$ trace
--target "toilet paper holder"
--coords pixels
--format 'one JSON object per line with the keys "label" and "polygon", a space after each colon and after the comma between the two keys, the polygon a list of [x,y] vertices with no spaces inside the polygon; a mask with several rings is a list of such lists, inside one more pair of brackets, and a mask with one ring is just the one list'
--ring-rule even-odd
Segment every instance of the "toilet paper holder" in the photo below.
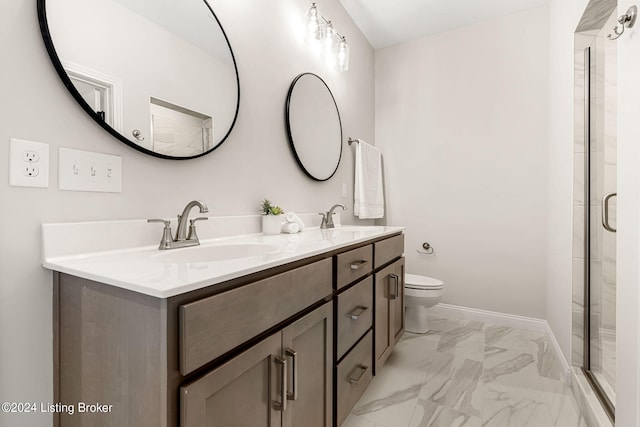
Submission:
{"label": "toilet paper holder", "polygon": [[418,249],[417,251],[419,254],[432,255],[434,252],[434,248],[428,242],[424,242],[423,244],[422,242],[422,248],[423,250]]}

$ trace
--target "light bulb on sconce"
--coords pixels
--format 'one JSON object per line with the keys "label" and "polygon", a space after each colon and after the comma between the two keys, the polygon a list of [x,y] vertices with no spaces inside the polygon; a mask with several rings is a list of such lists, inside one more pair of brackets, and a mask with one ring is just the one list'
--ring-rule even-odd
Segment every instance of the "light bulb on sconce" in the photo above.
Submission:
{"label": "light bulb on sconce", "polygon": [[336,58],[337,34],[333,25],[331,21],[327,21],[325,32],[325,37],[323,41],[323,51],[322,53],[330,66],[335,66],[336,62]]}
{"label": "light bulb on sconce", "polygon": [[319,53],[323,56],[330,67],[343,71],[349,70],[349,47],[346,42],[346,38],[338,33],[332,22],[328,20],[320,14],[315,2],[311,4],[306,14],[306,19],[305,42],[310,45],[312,49]]}
{"label": "light bulb on sconce", "polygon": [[324,33],[323,29],[324,25],[322,17],[319,12],[315,3],[313,2],[306,15],[306,24],[305,42],[310,45],[314,46],[322,42],[324,37]]}
{"label": "light bulb on sconce", "polygon": [[349,57],[350,49],[346,41],[346,37],[342,37],[338,45],[336,58],[337,62],[337,67],[339,71],[347,71],[349,68]]}

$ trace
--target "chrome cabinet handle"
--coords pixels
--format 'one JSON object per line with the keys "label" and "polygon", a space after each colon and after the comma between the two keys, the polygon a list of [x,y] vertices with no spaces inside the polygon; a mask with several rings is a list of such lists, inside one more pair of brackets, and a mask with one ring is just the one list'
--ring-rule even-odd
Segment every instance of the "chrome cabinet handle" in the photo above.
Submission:
{"label": "chrome cabinet handle", "polygon": [[280,383],[281,387],[280,398],[280,402],[274,401],[274,409],[283,412],[286,410],[287,402],[287,360],[276,356],[275,363],[281,365],[281,370]]}
{"label": "chrome cabinet handle", "polygon": [[292,349],[288,348],[285,351],[287,357],[292,357],[292,391],[287,394],[287,399],[295,401],[298,397],[298,382],[297,365],[298,367],[297,358],[297,352]]}
{"label": "chrome cabinet handle", "polygon": [[[348,378],[349,383],[352,384],[356,384],[361,380],[368,368],[368,365],[362,364],[358,364],[351,373]],[[356,371],[360,371],[358,376],[354,378],[354,374]]]}
{"label": "chrome cabinet handle", "polygon": [[358,306],[350,312],[347,316],[352,320],[358,320],[359,317],[367,310],[368,310],[368,307],[364,306]]}
{"label": "chrome cabinet handle", "polygon": [[616,233],[618,231],[609,224],[609,201],[612,197],[617,196],[617,192],[612,192],[614,193],[609,193],[604,196],[602,202],[602,224],[604,228],[608,231]]}
{"label": "chrome cabinet handle", "polygon": [[390,279],[394,281],[394,287],[393,294],[390,289],[389,293],[389,299],[396,300],[399,294],[399,276],[395,274],[391,274],[389,275]]}
{"label": "chrome cabinet handle", "polygon": [[357,270],[364,266],[364,265],[368,263],[368,261],[366,260],[361,260],[353,262],[350,265],[351,270]]}

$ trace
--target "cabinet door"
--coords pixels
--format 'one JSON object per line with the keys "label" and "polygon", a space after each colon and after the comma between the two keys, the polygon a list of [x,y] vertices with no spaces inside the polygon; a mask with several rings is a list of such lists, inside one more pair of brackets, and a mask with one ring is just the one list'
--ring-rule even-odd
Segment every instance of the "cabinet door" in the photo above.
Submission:
{"label": "cabinet door", "polygon": [[375,373],[382,366],[401,337],[404,330],[404,258],[402,258],[381,270],[375,276],[375,309]]}
{"label": "cabinet door", "polygon": [[395,297],[390,299],[390,318],[391,324],[390,328],[391,338],[394,347],[400,340],[404,331],[404,315],[405,301],[404,296],[405,274],[405,259],[401,258],[393,264],[394,268],[394,273],[397,279],[392,276],[390,286],[397,286],[397,289],[394,289]]}
{"label": "cabinet door", "polygon": [[281,380],[286,376],[285,365],[279,357],[281,346],[281,334],[277,333],[268,338],[192,383],[181,388],[181,427],[259,427],[263,426],[275,427],[281,425],[281,413],[278,409],[282,392]]}
{"label": "cabinet door", "polygon": [[287,406],[283,413],[283,427],[330,427],[333,407],[332,357],[333,351],[333,327],[332,304],[327,303],[283,330],[283,356],[287,362],[287,391],[288,399]]}

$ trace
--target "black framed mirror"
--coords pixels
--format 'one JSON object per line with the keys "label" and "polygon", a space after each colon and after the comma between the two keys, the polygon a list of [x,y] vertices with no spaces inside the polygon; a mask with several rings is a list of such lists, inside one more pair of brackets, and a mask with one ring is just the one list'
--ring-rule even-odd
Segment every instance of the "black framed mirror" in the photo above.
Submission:
{"label": "black framed mirror", "polygon": [[298,164],[307,176],[318,181],[325,181],[331,178],[337,171],[342,156],[342,131],[340,115],[337,104],[330,89],[323,79],[312,73],[302,73],[294,79],[289,89],[286,101],[285,121],[289,143],[293,154]]}
{"label": "black framed mirror", "polygon": [[206,0],[37,0],[38,17],[44,42],[54,66],[67,89],[89,116],[113,136],[130,146],[153,156],[170,159],[191,159],[210,153],[227,139],[237,120],[240,96],[239,76],[234,54],[226,34],[218,18]]}

